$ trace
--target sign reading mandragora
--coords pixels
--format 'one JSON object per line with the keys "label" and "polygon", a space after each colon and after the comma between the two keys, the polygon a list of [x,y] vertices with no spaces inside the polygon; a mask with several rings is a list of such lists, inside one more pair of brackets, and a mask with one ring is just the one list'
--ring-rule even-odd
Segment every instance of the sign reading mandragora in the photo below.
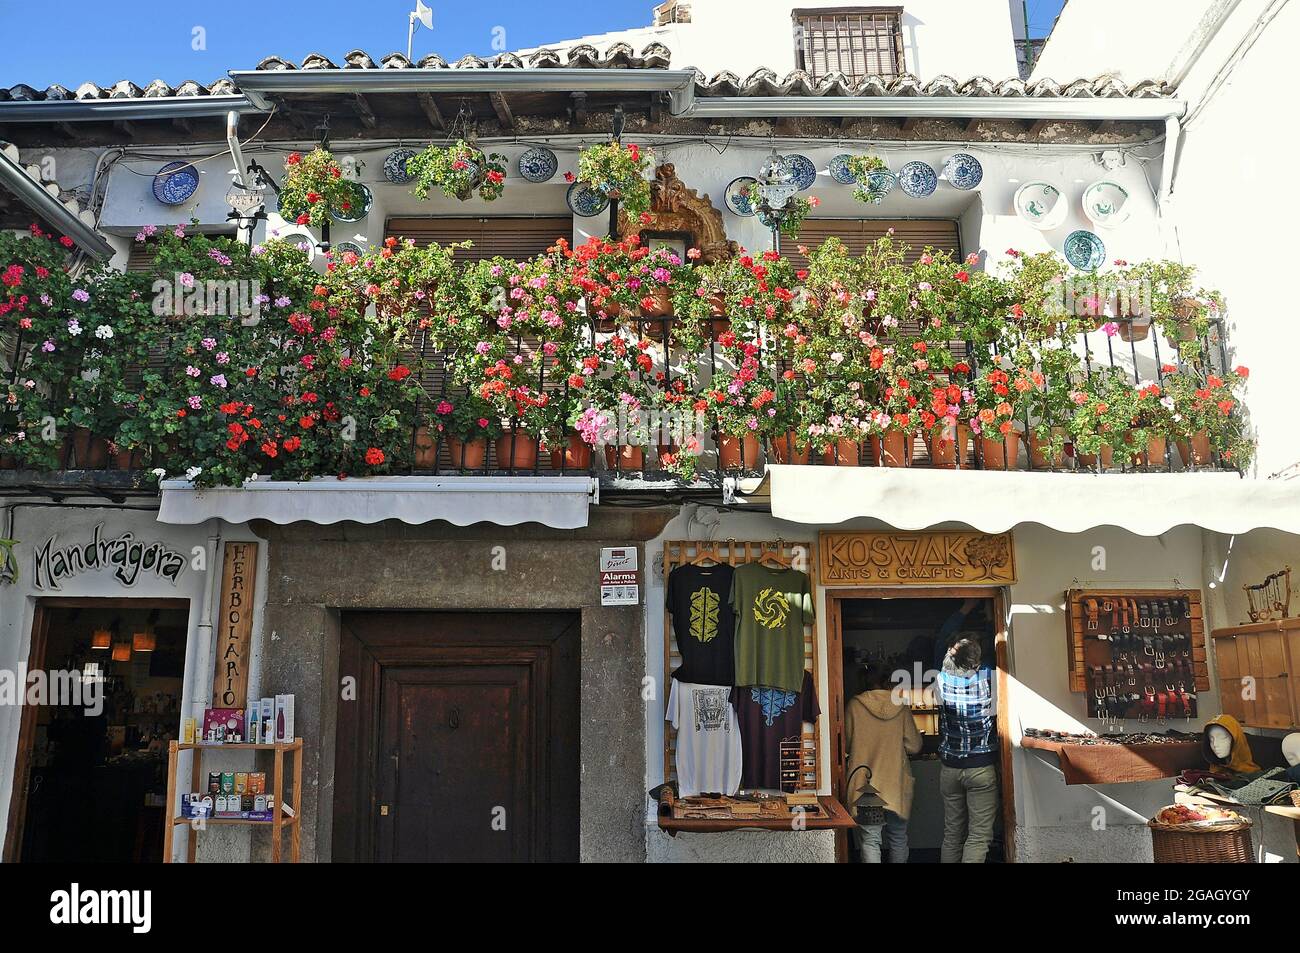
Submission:
{"label": "sign reading mandragora", "polygon": [[218,707],[240,709],[245,707],[247,693],[249,653],[253,614],[257,543],[227,541],[224,550],[224,560],[219,608],[217,654],[214,670],[213,698]]}
{"label": "sign reading mandragora", "polygon": [[993,535],[967,532],[927,532],[923,533],[821,533],[820,538],[820,581],[825,585],[863,584],[880,585],[1001,585],[1016,582],[1013,541],[1010,533]]}
{"label": "sign reading mandragora", "polygon": [[58,590],[62,582],[81,573],[90,571],[111,570],[118,580],[126,586],[134,586],[142,574],[152,574],[175,585],[187,562],[186,554],[171,550],[161,541],[147,542],[139,540],[129,531],[117,537],[105,539],[102,524],[96,526],[88,541],[56,549],[57,534],[35,548],[33,560],[33,584],[37,589]]}

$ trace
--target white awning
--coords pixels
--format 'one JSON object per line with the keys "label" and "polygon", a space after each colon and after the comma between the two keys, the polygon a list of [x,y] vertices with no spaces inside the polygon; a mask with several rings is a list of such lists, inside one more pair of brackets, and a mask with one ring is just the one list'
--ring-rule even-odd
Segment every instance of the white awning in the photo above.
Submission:
{"label": "white awning", "polygon": [[1156,536],[1178,525],[1193,525],[1224,534],[1238,534],[1262,527],[1300,534],[1300,482],[1243,479],[1231,473],[1100,474],[772,465],[761,480],[733,485],[737,502],[769,503],[774,517],[802,524],[838,524],[854,518],[873,518],[901,530],[914,531],[949,523],[964,524],[982,532],[1001,533],[1019,524],[1036,523],[1070,534],[1105,525],[1120,527],[1141,536]]}
{"label": "white awning", "polygon": [[254,480],[238,488],[199,488],[184,480],[166,480],[161,483],[162,495],[158,520],[163,523],[193,525],[215,517],[234,524],[260,519],[282,524],[303,521],[326,525],[346,521],[369,523],[396,520],[415,525],[441,520],[461,526],[484,522],[507,526],[532,522],[559,529],[572,529],[587,526],[589,503],[598,502],[598,483],[589,477],[400,477],[320,478],[300,482]]}

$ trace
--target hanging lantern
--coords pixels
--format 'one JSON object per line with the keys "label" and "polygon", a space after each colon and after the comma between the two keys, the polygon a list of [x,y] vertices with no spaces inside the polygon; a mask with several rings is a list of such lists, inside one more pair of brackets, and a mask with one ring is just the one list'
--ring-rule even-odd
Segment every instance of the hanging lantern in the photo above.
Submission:
{"label": "hanging lantern", "polygon": [[135,652],[151,652],[155,650],[156,646],[156,634],[151,631],[135,632],[132,637],[132,650]]}
{"label": "hanging lantern", "polygon": [[111,647],[112,633],[107,629],[97,629],[92,633],[91,649],[96,650],[107,650]]}
{"label": "hanging lantern", "polygon": [[131,656],[131,643],[123,641],[113,644],[111,657],[113,661],[129,661]]}

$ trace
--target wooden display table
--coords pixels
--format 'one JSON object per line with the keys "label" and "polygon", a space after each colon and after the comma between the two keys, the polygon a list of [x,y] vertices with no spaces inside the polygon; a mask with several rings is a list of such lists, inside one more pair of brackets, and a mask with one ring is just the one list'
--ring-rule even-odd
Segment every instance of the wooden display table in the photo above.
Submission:
{"label": "wooden display table", "polygon": [[[187,862],[196,862],[197,833],[209,826],[241,826],[270,828],[272,832],[271,861],[279,864],[282,853],[282,833],[287,828],[290,833],[290,861],[296,863],[300,861],[302,768],[303,740],[297,737],[292,743],[259,744],[245,743],[230,744],[170,743],[163,860],[171,863],[174,832],[179,825],[190,825],[187,853]],[[205,751],[270,751],[274,753],[272,789],[276,809],[270,820],[240,818],[194,818],[176,815],[178,790],[178,758],[180,751],[193,751],[190,791],[205,791],[202,756]],[[286,753],[294,754],[292,815],[286,815],[284,808],[284,757]]]}
{"label": "wooden display table", "polygon": [[659,828],[673,836],[680,832],[711,833],[740,830],[797,831],[836,830],[851,830],[857,825],[842,805],[833,797],[819,795],[818,800],[822,813],[816,815],[804,813],[796,822],[796,816],[792,813],[779,817],[688,818],[660,815],[658,819]]}

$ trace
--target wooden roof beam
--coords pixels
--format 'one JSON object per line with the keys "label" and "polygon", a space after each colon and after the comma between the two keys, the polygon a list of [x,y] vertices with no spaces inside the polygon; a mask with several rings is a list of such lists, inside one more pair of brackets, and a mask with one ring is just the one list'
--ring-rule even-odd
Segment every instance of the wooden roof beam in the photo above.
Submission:
{"label": "wooden roof beam", "polygon": [[417,100],[428,121],[436,129],[443,132],[446,128],[446,123],[432,95],[427,92],[418,92]]}
{"label": "wooden roof beam", "polygon": [[514,129],[515,121],[504,93],[494,91],[489,93],[490,102],[502,129]]}
{"label": "wooden roof beam", "polygon": [[376,116],[369,102],[364,95],[360,93],[356,93],[354,97],[355,104],[358,116],[362,124],[368,129],[376,129],[378,124]]}

